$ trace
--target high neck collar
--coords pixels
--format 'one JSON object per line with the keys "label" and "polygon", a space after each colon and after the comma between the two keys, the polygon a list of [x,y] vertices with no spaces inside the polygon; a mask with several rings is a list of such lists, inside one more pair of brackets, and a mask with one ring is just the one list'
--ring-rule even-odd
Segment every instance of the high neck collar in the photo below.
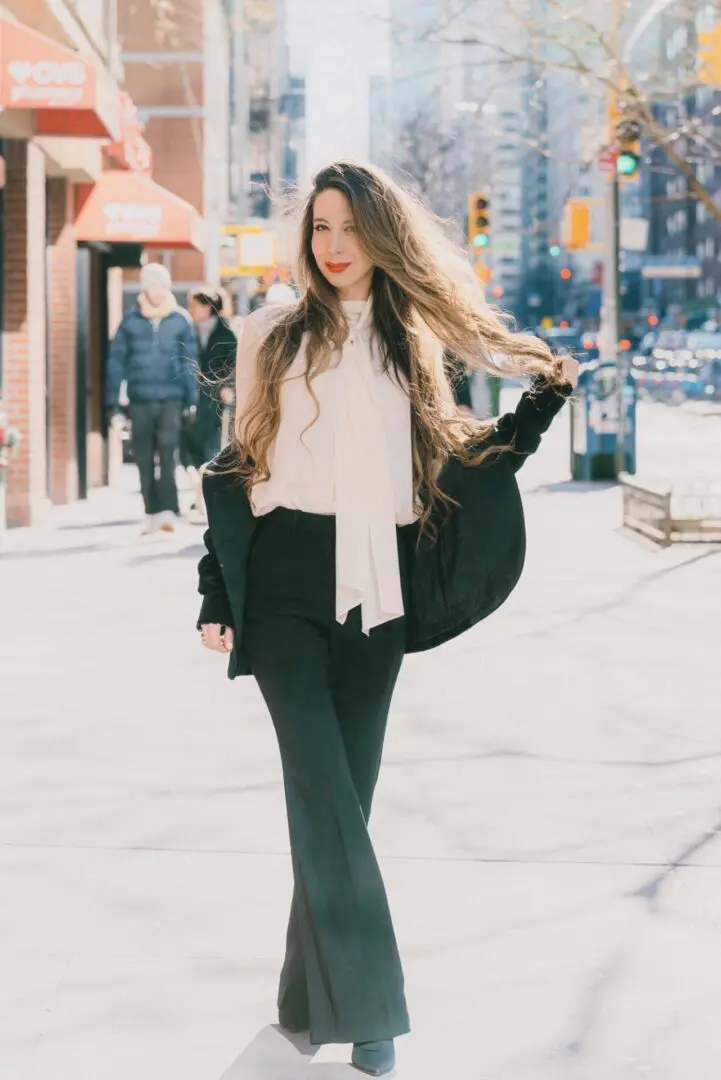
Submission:
{"label": "high neck collar", "polygon": [[357,331],[367,331],[372,328],[373,312],[373,299],[371,293],[367,300],[341,300],[341,306],[349,319],[353,325],[353,329]]}

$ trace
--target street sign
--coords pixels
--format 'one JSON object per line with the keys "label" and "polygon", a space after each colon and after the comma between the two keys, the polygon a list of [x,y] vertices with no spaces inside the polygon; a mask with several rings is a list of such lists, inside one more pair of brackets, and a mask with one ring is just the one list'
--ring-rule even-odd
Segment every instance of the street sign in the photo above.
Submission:
{"label": "street sign", "polygon": [[618,146],[603,146],[599,152],[598,157],[598,167],[600,172],[605,174],[612,175],[616,172],[616,164],[619,154],[619,150]]}
{"label": "street sign", "polygon": [[223,226],[223,236],[236,238],[236,265],[221,265],[221,274],[224,278],[241,277],[260,277],[267,268],[276,266],[278,261],[276,232],[261,226],[232,224]]}
{"label": "street sign", "polygon": [[703,275],[700,260],[693,256],[674,256],[662,255],[660,256],[647,256],[641,271],[643,279],[698,279]]}
{"label": "street sign", "polygon": [[493,245],[493,252],[494,258],[503,257],[507,257],[520,258],[522,250],[522,238],[516,234],[496,234]]}
{"label": "street sign", "polygon": [[626,251],[643,252],[647,249],[649,230],[649,220],[645,218],[622,217],[620,223],[620,247]]}

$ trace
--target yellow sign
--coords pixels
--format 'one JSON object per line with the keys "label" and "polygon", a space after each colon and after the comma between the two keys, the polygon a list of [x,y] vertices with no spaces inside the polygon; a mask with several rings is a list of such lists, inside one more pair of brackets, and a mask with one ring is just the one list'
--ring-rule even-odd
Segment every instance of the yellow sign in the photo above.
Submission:
{"label": "yellow sign", "polygon": [[264,265],[250,266],[252,265],[238,265],[234,266],[221,266],[220,271],[221,278],[252,277],[262,277],[268,268]]}
{"label": "yellow sign", "polygon": [[221,267],[221,276],[226,278],[233,277],[259,277],[268,269],[276,266],[278,262],[277,233],[273,230],[261,225],[228,224],[222,227],[223,235],[235,238],[235,244],[231,239],[230,246],[235,248],[235,252],[228,252],[229,261],[235,260],[235,265]]}
{"label": "yellow sign", "polygon": [[721,23],[717,23],[710,31],[702,32],[698,34],[699,47],[698,51],[699,73],[699,81],[707,85],[721,87]]}
{"label": "yellow sign", "polygon": [[256,235],[261,233],[267,231],[263,226],[257,225],[227,224],[222,227],[222,231],[224,235],[240,235],[249,234]]}
{"label": "yellow sign", "polygon": [[572,251],[586,249],[590,240],[591,220],[591,208],[588,201],[579,199],[571,199],[566,202],[564,209],[563,228],[563,241],[567,249]]}

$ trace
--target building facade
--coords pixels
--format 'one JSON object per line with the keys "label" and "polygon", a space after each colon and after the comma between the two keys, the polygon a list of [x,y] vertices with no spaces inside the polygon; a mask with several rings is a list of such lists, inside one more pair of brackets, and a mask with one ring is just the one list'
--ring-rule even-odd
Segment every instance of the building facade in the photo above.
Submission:
{"label": "building facade", "polygon": [[[231,112],[238,107],[231,94],[239,88],[233,56],[243,33],[242,10],[230,0],[192,0],[181,5],[137,4],[128,0],[116,0],[119,38],[125,85],[135,102],[153,154],[155,180],[194,206],[205,221],[204,251],[180,250],[164,254],[181,299],[191,287],[219,278],[221,232],[231,205],[238,199],[239,161],[243,146],[231,138]],[[131,298],[135,287],[131,281],[127,287]]]}
{"label": "building facade", "polygon": [[9,526],[36,524],[50,505],[84,497],[90,488],[107,483],[113,466],[112,443],[108,436],[104,391],[107,344],[122,313],[123,268],[138,267],[150,250],[161,258],[167,250],[202,249],[206,228],[198,210],[152,179],[152,151],[143,135],[135,104],[125,89],[116,28],[117,5],[111,0],[11,0],[0,11],[0,106],[0,312],[0,397],[9,425],[19,431],[22,440],[2,474],[5,516]]}
{"label": "building facade", "polygon": [[3,70],[0,130],[3,182],[0,197],[0,269],[2,324],[0,339],[0,395],[10,426],[17,428],[22,440],[3,477],[7,524],[26,525],[40,520],[51,503],[64,503],[76,498],[87,476],[79,475],[79,464],[98,452],[99,415],[78,429],[78,334],[77,237],[74,225],[76,184],[96,182],[103,169],[103,145],[120,138],[119,72],[113,20],[113,3],[102,0],[48,4],[39,0],[8,0],[0,11],[0,62]]}
{"label": "building facade", "polygon": [[[650,278],[645,285],[645,305],[669,322],[699,325],[707,318],[718,319],[721,313],[721,233],[718,216],[692,193],[690,179],[670,162],[663,150],[655,149],[649,153],[649,179],[651,202],[649,251],[657,260],[669,265],[683,261],[693,265],[694,277]],[[675,95],[667,94],[655,107],[657,119],[666,130],[676,134],[674,148],[693,168],[693,174],[717,208],[721,205],[721,115],[721,92],[713,86],[694,86],[688,71],[695,70],[699,33],[712,27],[718,20],[718,13],[712,4],[698,3],[691,18],[683,18],[670,10],[659,21],[659,31],[655,39],[655,70],[663,72],[665,84],[680,88]]]}

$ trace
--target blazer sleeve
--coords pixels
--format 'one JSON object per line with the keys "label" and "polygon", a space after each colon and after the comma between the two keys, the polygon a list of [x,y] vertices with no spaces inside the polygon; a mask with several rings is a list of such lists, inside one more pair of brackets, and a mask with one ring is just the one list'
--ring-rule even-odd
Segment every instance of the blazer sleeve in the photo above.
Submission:
{"label": "blazer sleeve", "polygon": [[198,591],[203,598],[196,626],[198,630],[205,624],[218,624],[234,628],[233,616],[221,569],[212,540],[209,528],[204,535],[204,541],[207,551],[198,564],[199,583]]}
{"label": "blazer sleeve", "polygon": [[550,427],[553,420],[560,411],[573,390],[570,384],[553,384],[542,378],[535,379],[529,391],[524,392],[514,412],[502,415],[496,423],[495,429],[490,439],[490,444],[500,447],[509,447],[511,455],[511,464],[514,471],[518,471],[530,455],[538,449],[543,435]]}

